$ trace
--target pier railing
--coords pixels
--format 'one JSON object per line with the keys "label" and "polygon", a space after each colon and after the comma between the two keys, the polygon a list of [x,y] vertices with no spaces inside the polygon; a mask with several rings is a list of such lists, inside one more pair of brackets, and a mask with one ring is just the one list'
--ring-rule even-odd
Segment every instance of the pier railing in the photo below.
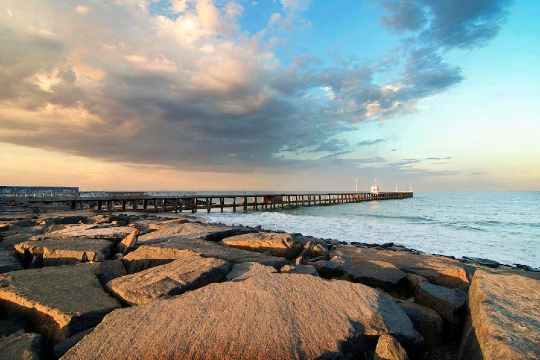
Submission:
{"label": "pier railing", "polygon": [[313,206],[324,206],[371,201],[375,201],[412,198],[413,192],[381,192],[377,193],[363,192],[352,192],[350,193],[297,193],[275,194],[231,194],[207,195],[203,194],[184,196],[155,196],[138,193],[131,193],[103,194],[103,196],[81,197],[67,201],[63,199],[27,199],[30,204],[43,203],[47,204],[56,203],[64,203],[72,209],[89,209],[113,211],[144,211],[167,212],[171,211],[178,212],[189,211],[194,213],[200,210],[210,212],[215,209],[223,213],[226,209],[233,212],[242,211],[250,211],[280,209]]}

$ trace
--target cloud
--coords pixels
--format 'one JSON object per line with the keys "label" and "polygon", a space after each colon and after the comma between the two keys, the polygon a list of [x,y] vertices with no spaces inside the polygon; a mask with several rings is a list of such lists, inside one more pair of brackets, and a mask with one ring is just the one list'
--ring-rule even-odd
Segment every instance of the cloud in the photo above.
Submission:
{"label": "cloud", "polygon": [[391,29],[399,31],[405,30],[416,33],[419,38],[432,46],[450,48],[454,47],[467,48],[483,45],[497,34],[505,17],[507,9],[512,0],[483,0],[467,1],[445,0],[381,0],[389,14],[383,17],[383,23]]}
{"label": "cloud", "polygon": [[[495,23],[490,28],[497,30],[504,3],[476,8],[467,15],[444,1],[464,24],[450,25],[439,5],[411,1],[435,16],[429,23],[400,19],[414,16],[407,7],[401,10],[388,7],[389,17],[385,22],[394,29],[418,31],[418,42],[405,50],[404,61],[389,62],[382,60],[360,65],[332,65],[307,57],[283,64],[270,39],[283,31],[270,24],[264,36],[243,32],[239,20],[244,9],[235,2],[217,4],[210,0],[165,1],[133,0],[93,2],[91,7],[81,4],[74,8],[72,3],[36,0],[18,1],[8,0],[9,13],[0,12],[0,40],[3,45],[0,62],[0,141],[124,163],[157,164],[184,169],[230,171],[310,166],[337,159],[350,152],[350,143],[338,139],[340,135],[356,129],[356,123],[374,119],[385,120],[414,110],[418,100],[444,91],[463,80],[460,69],[445,62],[440,46],[468,38],[475,43],[486,35],[472,36],[471,27],[479,21]],[[309,5],[307,1],[282,1],[281,17],[299,21]],[[359,147],[382,143],[383,138],[356,143]],[[24,14],[41,13],[40,20],[35,22]],[[451,39],[444,40],[443,32],[453,34]],[[460,28],[467,33],[461,37],[455,34]]]}
{"label": "cloud", "polygon": [[449,160],[453,158],[450,156],[445,156],[443,157],[426,157],[425,160],[440,161],[445,160]]}
{"label": "cloud", "polygon": [[359,147],[365,146],[369,146],[377,144],[386,142],[386,140],[381,138],[377,138],[379,139],[367,140],[363,140],[359,142],[356,143],[356,146]]}

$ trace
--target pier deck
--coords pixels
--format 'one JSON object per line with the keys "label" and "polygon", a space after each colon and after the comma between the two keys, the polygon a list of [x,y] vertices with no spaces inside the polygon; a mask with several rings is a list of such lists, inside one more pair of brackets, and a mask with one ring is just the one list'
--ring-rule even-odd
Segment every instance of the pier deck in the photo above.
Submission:
{"label": "pier deck", "polygon": [[170,211],[179,212],[187,211],[195,213],[200,210],[210,212],[214,210],[224,211],[230,208],[233,212],[242,211],[250,211],[280,209],[313,206],[323,206],[371,201],[413,198],[413,192],[381,192],[377,193],[363,192],[351,192],[349,193],[295,193],[273,194],[245,194],[239,195],[233,194],[174,196],[156,196],[140,193],[110,193],[101,196],[85,197],[81,196],[77,199],[64,199],[46,198],[26,199],[30,206],[40,204],[64,204],[74,210],[78,209],[82,210],[87,209],[114,211],[145,211],[166,212]]}

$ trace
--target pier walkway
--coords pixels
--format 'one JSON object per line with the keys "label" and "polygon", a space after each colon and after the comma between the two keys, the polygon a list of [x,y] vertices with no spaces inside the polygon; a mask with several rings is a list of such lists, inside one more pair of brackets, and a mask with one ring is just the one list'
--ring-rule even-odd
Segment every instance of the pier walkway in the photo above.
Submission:
{"label": "pier walkway", "polygon": [[189,211],[194,213],[200,210],[210,212],[215,209],[223,212],[227,209],[232,212],[280,209],[313,206],[323,206],[374,201],[412,198],[413,192],[381,192],[377,193],[363,192],[335,193],[295,193],[273,194],[226,194],[171,196],[156,196],[138,192],[112,192],[88,197],[80,196],[76,199],[57,198],[26,198],[25,200],[30,206],[47,205],[63,205],[74,210],[93,209],[99,211],[131,211],[178,212]]}

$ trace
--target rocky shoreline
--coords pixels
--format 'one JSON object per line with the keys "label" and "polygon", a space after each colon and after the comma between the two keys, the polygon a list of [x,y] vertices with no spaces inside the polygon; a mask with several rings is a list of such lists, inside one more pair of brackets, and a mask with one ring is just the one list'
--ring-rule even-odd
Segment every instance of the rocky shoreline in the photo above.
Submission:
{"label": "rocky shoreline", "polygon": [[426,254],[391,243],[380,245],[356,242],[350,243],[248,227],[206,223],[195,217],[176,214],[62,212],[37,214],[0,214],[0,354],[2,359],[173,359],[540,359],[540,272],[525,266],[507,266],[487,259],[446,257]]}

